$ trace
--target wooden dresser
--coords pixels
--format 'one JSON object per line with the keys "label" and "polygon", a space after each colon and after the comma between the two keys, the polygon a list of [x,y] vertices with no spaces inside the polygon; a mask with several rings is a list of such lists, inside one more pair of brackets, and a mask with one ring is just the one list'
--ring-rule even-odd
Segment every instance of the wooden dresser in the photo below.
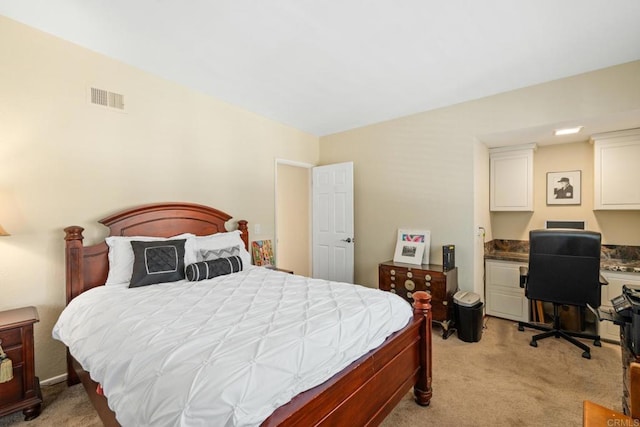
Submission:
{"label": "wooden dresser", "polygon": [[42,398],[40,389],[39,380],[35,375],[34,364],[34,342],[33,327],[34,323],[40,321],[35,307],[24,307],[0,312],[0,344],[12,363],[13,367],[13,379],[7,382],[0,383],[0,417],[22,409],[26,421],[36,418],[40,413]]}
{"label": "wooden dresser", "polygon": [[388,261],[379,264],[379,289],[395,293],[413,304],[412,296],[414,291],[426,291],[432,295],[432,309],[433,321],[441,326],[443,330],[443,338],[447,338],[453,331],[453,296],[458,289],[457,272],[457,267],[446,271],[441,265],[428,264],[416,265]]}

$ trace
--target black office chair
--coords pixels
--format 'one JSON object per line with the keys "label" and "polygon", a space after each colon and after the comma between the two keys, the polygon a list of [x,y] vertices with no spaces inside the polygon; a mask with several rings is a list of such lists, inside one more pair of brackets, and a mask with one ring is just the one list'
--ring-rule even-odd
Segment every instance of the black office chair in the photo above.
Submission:
{"label": "black office chair", "polygon": [[599,335],[563,330],[560,325],[559,306],[566,305],[588,307],[597,316],[596,310],[601,304],[601,285],[608,284],[600,275],[601,233],[581,230],[569,230],[547,229],[530,231],[529,236],[530,250],[528,267],[521,267],[520,287],[524,287],[527,299],[553,303],[553,323],[551,327],[542,324],[529,322],[519,322],[518,328],[521,332],[527,327],[545,332],[533,336],[530,345],[537,348],[537,341],[552,336],[565,339],[583,350],[582,357],[590,359],[590,348],[572,337],[594,339],[594,346],[601,346]]}

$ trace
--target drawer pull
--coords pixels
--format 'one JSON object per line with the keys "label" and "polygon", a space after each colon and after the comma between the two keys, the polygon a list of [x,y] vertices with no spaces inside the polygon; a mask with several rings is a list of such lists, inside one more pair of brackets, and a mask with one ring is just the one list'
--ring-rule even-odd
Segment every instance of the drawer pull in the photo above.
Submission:
{"label": "drawer pull", "polygon": [[390,273],[392,276],[396,274],[395,270],[393,268],[392,270],[391,268]]}
{"label": "drawer pull", "polygon": [[413,276],[412,272],[407,272],[407,276],[410,280]]}
{"label": "drawer pull", "polygon": [[395,294],[396,292],[396,290],[395,289],[391,289],[390,292]]}
{"label": "drawer pull", "polygon": [[391,283],[391,288],[395,288],[396,287],[395,283]]}
{"label": "drawer pull", "polygon": [[432,278],[430,274],[426,274],[425,279],[427,281],[431,281]]}
{"label": "drawer pull", "polygon": [[412,292],[407,292],[406,295],[408,299],[411,299],[412,297]]}
{"label": "drawer pull", "polygon": [[426,282],[425,285],[427,287],[431,287],[431,282]]}
{"label": "drawer pull", "polygon": [[409,291],[413,291],[415,288],[415,282],[414,282],[411,280],[406,280],[404,284],[405,289],[406,289]]}
{"label": "drawer pull", "polygon": [[449,305],[448,304],[448,301],[444,301],[441,303],[445,306]]}

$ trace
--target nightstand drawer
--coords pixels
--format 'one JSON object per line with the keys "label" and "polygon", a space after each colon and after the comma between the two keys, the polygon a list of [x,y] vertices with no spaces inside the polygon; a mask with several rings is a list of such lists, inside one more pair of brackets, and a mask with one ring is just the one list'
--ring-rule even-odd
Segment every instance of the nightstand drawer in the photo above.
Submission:
{"label": "nightstand drawer", "polygon": [[4,347],[4,341],[3,344],[3,349],[7,355],[11,360],[14,367],[18,364],[22,363],[23,359],[23,350],[22,346],[17,346],[9,348]]}
{"label": "nightstand drawer", "polygon": [[0,331],[0,344],[5,351],[9,347],[17,345],[21,345],[22,341],[21,332],[21,328],[13,328],[8,330]]}
{"label": "nightstand drawer", "polygon": [[13,379],[7,382],[0,383],[0,406],[2,406],[13,403],[18,402],[23,399],[24,394],[23,383],[23,366],[16,367],[14,364],[13,373]]}

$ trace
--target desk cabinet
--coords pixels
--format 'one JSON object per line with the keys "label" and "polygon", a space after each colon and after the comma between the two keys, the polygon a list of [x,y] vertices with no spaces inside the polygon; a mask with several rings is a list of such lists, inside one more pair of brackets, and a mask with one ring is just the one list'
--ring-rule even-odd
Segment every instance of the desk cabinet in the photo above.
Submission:
{"label": "desk cabinet", "polygon": [[13,379],[7,382],[0,383],[0,417],[22,409],[26,421],[36,418],[40,413],[42,398],[38,379],[35,375],[34,364],[34,353],[33,324],[39,321],[37,310],[34,306],[0,312],[0,344],[12,362],[13,368]]}
{"label": "desk cabinet", "polygon": [[413,265],[390,261],[379,264],[379,288],[396,294],[413,304],[412,294],[416,291],[426,291],[431,295],[432,315],[433,321],[441,325],[443,329],[443,337],[448,337],[449,329],[453,321],[453,296],[458,289],[457,274],[457,266],[450,270],[446,270],[440,265],[427,264]]}
{"label": "desk cabinet", "polygon": [[533,155],[536,144],[531,144],[524,147],[503,147],[490,150],[490,211],[533,211]]}
{"label": "desk cabinet", "polygon": [[511,320],[529,322],[529,302],[525,295],[524,288],[520,288],[520,266],[526,266],[526,264],[511,261],[491,260],[486,260],[486,282],[485,286],[486,300],[486,314],[497,317]]}

